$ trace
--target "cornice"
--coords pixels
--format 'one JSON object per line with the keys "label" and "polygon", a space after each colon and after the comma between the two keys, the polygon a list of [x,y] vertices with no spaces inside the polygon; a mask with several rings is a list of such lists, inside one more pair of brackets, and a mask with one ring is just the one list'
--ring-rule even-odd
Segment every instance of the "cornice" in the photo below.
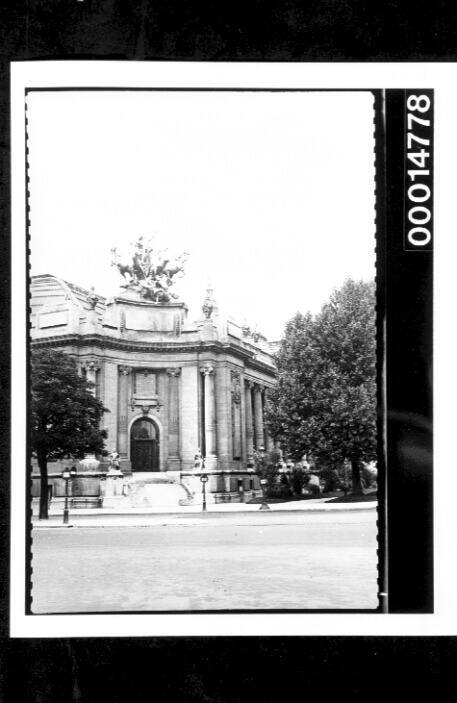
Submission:
{"label": "cornice", "polygon": [[166,308],[171,309],[175,308],[188,310],[187,304],[179,300],[166,302],[157,302],[141,299],[130,298],[126,296],[119,295],[111,297],[114,302],[130,306],[145,307],[153,309]]}
{"label": "cornice", "polygon": [[229,353],[245,362],[250,368],[262,371],[271,375],[276,375],[276,368],[254,358],[253,352],[229,343],[217,341],[203,341],[193,342],[177,341],[172,343],[168,342],[149,342],[130,340],[124,340],[98,334],[86,335],[69,334],[31,340],[31,346],[36,348],[41,347],[54,348],[58,347],[71,346],[79,348],[86,347],[99,347],[102,353],[107,349],[128,352],[157,353],[194,353],[211,352],[217,355]]}

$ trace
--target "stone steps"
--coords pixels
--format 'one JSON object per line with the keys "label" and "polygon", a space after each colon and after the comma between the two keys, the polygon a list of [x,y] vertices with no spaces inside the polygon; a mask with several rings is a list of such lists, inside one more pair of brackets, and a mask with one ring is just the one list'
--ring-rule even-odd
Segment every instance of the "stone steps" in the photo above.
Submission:
{"label": "stone steps", "polygon": [[130,483],[130,490],[128,496],[125,497],[125,505],[134,508],[150,508],[168,506],[179,506],[181,501],[185,501],[189,498],[189,494],[181,484],[167,482],[151,481],[143,480]]}

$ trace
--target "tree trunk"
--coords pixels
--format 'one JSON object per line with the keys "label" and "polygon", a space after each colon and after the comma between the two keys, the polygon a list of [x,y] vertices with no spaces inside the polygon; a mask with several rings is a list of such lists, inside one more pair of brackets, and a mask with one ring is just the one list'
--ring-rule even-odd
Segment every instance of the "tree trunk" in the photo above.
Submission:
{"label": "tree trunk", "polygon": [[358,459],[351,459],[352,479],[352,495],[363,495],[363,491],[361,479],[361,461]]}
{"label": "tree trunk", "polygon": [[47,457],[45,453],[38,452],[37,459],[38,457],[38,463],[40,470],[40,491],[39,514],[39,519],[48,519],[48,485],[47,462]]}

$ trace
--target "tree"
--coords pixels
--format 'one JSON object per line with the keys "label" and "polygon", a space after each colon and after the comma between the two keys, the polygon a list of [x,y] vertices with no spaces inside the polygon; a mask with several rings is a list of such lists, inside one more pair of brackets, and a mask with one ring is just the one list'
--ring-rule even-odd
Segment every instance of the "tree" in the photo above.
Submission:
{"label": "tree", "polygon": [[257,474],[261,480],[265,479],[267,481],[266,488],[266,493],[270,494],[276,482],[279,472],[280,453],[277,449],[273,449],[268,452],[255,450],[254,449],[253,456],[255,469]]}
{"label": "tree", "polygon": [[104,441],[107,435],[106,431],[99,429],[100,420],[107,409],[90,393],[94,385],[78,374],[76,364],[73,358],[63,352],[54,350],[32,350],[31,362],[31,450],[37,459],[40,471],[40,504],[39,517],[45,520],[48,516],[48,477],[47,466],[48,462],[68,458],[83,458],[85,453],[105,454]]}
{"label": "tree", "polygon": [[330,468],[341,467],[346,458],[351,464],[353,493],[362,493],[361,470],[363,463],[376,459],[376,365],[375,342],[375,292],[373,283],[348,279],[341,288],[334,291],[329,301],[315,318],[298,313],[287,325],[277,358],[279,377],[278,385],[271,394],[267,412],[267,421],[271,435],[280,441],[285,451],[296,461],[310,451],[320,465]]}
{"label": "tree", "polygon": [[278,384],[269,392],[266,413],[266,419],[271,436],[279,441],[287,456],[296,461],[300,461],[304,454],[309,453],[308,435],[303,432],[304,419],[311,417],[312,411],[311,399],[314,389],[318,358],[318,354],[313,336],[314,321],[310,313],[304,315],[299,312],[286,324],[285,332],[276,359],[278,370]]}

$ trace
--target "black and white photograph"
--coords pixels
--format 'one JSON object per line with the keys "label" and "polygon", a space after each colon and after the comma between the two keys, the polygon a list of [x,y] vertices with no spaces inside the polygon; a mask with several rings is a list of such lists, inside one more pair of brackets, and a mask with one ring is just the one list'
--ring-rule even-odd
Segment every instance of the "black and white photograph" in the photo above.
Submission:
{"label": "black and white photograph", "polygon": [[194,91],[29,91],[26,98],[29,195],[31,390],[32,613],[180,611],[377,610],[378,606],[376,386],[374,97],[372,92]]}
{"label": "black and white photograph", "polygon": [[131,65],[77,62],[15,67],[12,86],[13,202],[13,379],[11,609],[14,632],[27,636],[254,634],[388,633],[392,628],[421,628],[421,614],[440,612],[451,591],[438,553],[433,551],[434,529],[442,545],[452,532],[442,530],[444,510],[433,513],[442,485],[431,491],[431,268],[435,231],[447,214],[442,142],[454,97],[437,79],[419,86],[409,65],[395,76],[379,70],[316,68],[311,71],[249,67]]}

